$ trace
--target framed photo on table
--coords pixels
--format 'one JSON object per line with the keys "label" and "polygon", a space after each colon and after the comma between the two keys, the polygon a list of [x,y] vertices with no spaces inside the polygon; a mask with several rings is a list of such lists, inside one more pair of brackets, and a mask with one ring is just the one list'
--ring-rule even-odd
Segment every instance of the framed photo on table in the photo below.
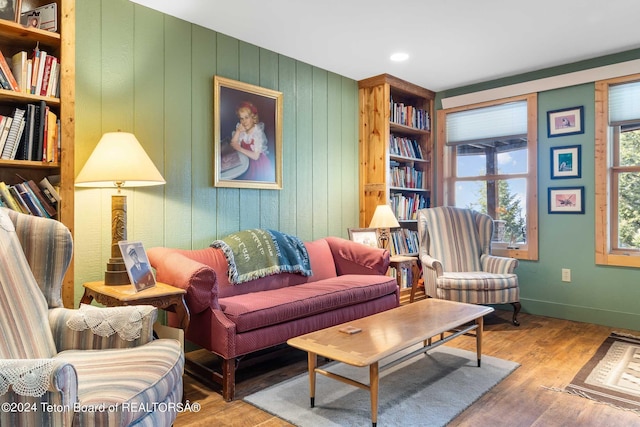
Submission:
{"label": "framed photo on table", "polygon": [[120,241],[118,244],[131,282],[137,292],[156,286],[156,282],[143,246],[142,242],[124,241]]}
{"label": "framed photo on table", "polygon": [[265,189],[282,189],[282,148],[283,96],[281,92],[217,76],[214,77],[214,187],[223,187]]}
{"label": "framed photo on table", "polygon": [[576,178],[581,178],[581,145],[573,145],[571,146],[553,147],[550,149],[551,159],[551,179]]}
{"label": "framed photo on table", "polygon": [[548,214],[585,214],[584,191],[584,186],[579,187],[548,187]]}
{"label": "framed photo on table", "polygon": [[584,107],[582,106],[556,110],[547,112],[547,119],[548,137],[556,137],[584,133],[584,127],[583,123],[584,119]]}
{"label": "framed photo on table", "polygon": [[352,241],[363,244],[367,246],[378,248],[378,229],[374,228],[348,228],[349,239]]}

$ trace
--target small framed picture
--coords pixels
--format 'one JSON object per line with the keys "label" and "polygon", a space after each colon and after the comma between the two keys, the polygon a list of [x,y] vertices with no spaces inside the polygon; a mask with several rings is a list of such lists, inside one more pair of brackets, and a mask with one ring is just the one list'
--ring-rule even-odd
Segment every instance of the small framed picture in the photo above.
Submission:
{"label": "small framed picture", "polygon": [[368,246],[378,248],[378,233],[376,228],[348,228],[349,240],[360,243]]}
{"label": "small framed picture", "polygon": [[551,157],[551,179],[577,178],[581,177],[581,145],[573,145],[571,146],[553,147],[550,149]]}
{"label": "small framed picture", "polygon": [[584,118],[584,109],[583,105],[578,107],[575,107],[551,111],[547,112],[547,119],[548,137],[556,137],[584,133],[584,128],[583,124]]}
{"label": "small framed picture", "polygon": [[129,278],[137,292],[156,286],[156,282],[145,251],[142,242],[121,241],[118,242],[127,271]]}
{"label": "small framed picture", "polygon": [[4,1],[0,1],[0,19],[2,19],[17,22],[19,21],[21,5],[22,0],[8,0]]}
{"label": "small framed picture", "polygon": [[584,186],[579,187],[548,187],[548,214],[585,214],[584,195]]}

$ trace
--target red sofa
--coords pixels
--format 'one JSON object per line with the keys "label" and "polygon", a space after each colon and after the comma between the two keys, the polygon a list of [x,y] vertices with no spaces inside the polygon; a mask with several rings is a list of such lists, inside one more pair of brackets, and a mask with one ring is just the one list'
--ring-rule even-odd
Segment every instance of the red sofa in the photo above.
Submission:
{"label": "red sofa", "polygon": [[[281,273],[238,284],[230,284],[227,276],[228,264],[222,250],[213,248],[186,250],[159,247],[148,249],[148,257],[157,274],[157,280],[187,290],[185,300],[191,316],[189,327],[185,333],[186,339],[222,357],[222,372],[213,372],[211,380],[222,385],[223,398],[228,401],[234,398],[236,361],[241,356],[284,343],[290,338],[393,308],[399,305],[399,290],[395,279],[386,275],[389,263],[389,252],[336,237],[328,237],[304,244],[308,252],[313,274],[308,277],[291,273]],[[175,320],[170,313],[169,324],[176,327]]]}

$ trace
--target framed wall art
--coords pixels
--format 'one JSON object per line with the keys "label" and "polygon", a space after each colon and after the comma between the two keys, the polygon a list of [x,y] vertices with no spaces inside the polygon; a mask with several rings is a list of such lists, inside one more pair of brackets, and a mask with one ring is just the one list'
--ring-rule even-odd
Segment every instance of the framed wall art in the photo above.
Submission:
{"label": "framed wall art", "polygon": [[578,107],[575,107],[551,111],[547,112],[547,119],[548,137],[556,137],[584,133],[584,127],[583,123],[584,119],[584,109],[583,105]]}
{"label": "framed wall art", "polygon": [[584,193],[584,186],[580,187],[552,187],[548,188],[548,214],[585,214]]}
{"label": "framed wall art", "polygon": [[368,246],[378,248],[378,229],[374,228],[348,228],[349,240],[360,243]]}
{"label": "framed wall art", "polygon": [[282,189],[282,126],[283,96],[281,92],[217,76],[214,76],[214,186],[221,187],[265,189]]}
{"label": "framed wall art", "polygon": [[581,177],[581,145],[573,145],[571,146],[553,147],[550,149],[551,159],[551,179],[577,178]]}

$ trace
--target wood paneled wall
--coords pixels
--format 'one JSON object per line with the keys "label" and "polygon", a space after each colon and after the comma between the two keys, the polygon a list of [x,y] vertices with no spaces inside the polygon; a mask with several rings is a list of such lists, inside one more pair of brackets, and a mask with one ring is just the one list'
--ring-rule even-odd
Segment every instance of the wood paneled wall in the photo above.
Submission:
{"label": "wood paneled wall", "polygon": [[[329,235],[346,236],[347,227],[358,227],[357,82],[233,38],[123,0],[84,0],[77,3],[76,78],[76,136],[75,167],[79,171],[104,132],[122,130],[134,133],[167,181],[165,186],[125,190],[128,200],[128,239],[142,241],[146,248],[157,246],[200,248],[233,231],[256,227],[277,229],[310,240]],[[283,190],[213,188],[213,78],[215,74],[284,92],[283,151]],[[76,301],[80,299],[82,282],[101,279],[109,256],[112,189],[76,189],[75,260]]]}

